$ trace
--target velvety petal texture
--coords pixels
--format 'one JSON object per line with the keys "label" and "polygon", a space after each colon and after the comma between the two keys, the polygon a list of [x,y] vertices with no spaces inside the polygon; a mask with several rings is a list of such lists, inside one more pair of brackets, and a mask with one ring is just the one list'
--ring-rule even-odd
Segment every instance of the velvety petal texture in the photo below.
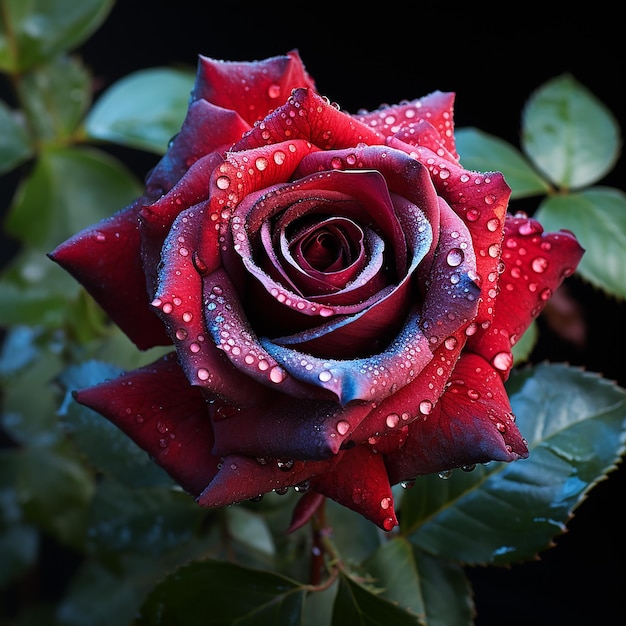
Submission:
{"label": "velvety petal texture", "polygon": [[283,55],[253,62],[226,62],[201,56],[187,117],[163,158],[147,178],[145,193],[133,203],[59,245],[49,256],[73,275],[140,349],[171,344],[173,352],[152,364],[74,394],[77,401],[98,411],[124,431],[204,507],[220,507],[292,489],[302,494],[289,527],[292,532],[306,524],[328,497],[357,512],[387,532],[398,525],[391,486],[418,476],[491,461],[511,462],[528,456],[526,441],[516,426],[504,385],[513,364],[511,349],[560,284],[575,270],[584,252],[571,232],[546,233],[532,217],[507,214],[510,189],[501,173],[466,171],[456,148],[454,134],[454,93],[438,92],[371,112],[350,115],[318,93],[296,50]]}

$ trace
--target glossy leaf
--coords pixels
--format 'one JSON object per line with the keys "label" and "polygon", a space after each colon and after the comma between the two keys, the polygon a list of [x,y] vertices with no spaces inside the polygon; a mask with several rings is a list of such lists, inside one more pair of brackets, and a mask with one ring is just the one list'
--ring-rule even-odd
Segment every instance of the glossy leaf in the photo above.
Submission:
{"label": "glossy leaf", "polygon": [[87,506],[93,494],[94,488],[92,477],[85,467],[76,460],[49,449],[39,448],[24,448],[19,454],[17,464],[17,494],[27,520],[40,527],[63,544],[80,550],[86,536],[87,526]]}
{"label": "glossy leaf", "polygon": [[539,336],[536,320],[533,320],[518,342],[512,347],[512,351],[515,364],[518,365],[528,360],[528,359],[538,340]]}
{"label": "glossy leaf", "polygon": [[7,232],[27,244],[45,252],[52,250],[56,245],[71,235],[111,214],[141,194],[141,188],[135,178],[117,160],[93,148],[68,148],[48,149],[42,153],[31,176],[21,186],[6,223]]}
{"label": "glossy leaf", "polygon": [[523,111],[521,141],[523,150],[536,165],[557,186],[564,189],[579,189],[597,182],[609,172],[618,158],[620,149],[620,129],[611,111],[569,73],[550,80],[534,92],[527,102]]}
{"label": "glossy leaf", "polygon": [[99,484],[90,512],[90,522],[89,541],[105,558],[108,553],[132,552],[145,556],[155,556],[195,539],[197,530],[206,512],[198,506],[189,495],[171,488],[133,488],[105,477]]}
{"label": "glossy leaf", "polygon": [[[0,425],[4,431],[14,442],[34,449],[54,446],[62,440],[64,434],[59,430],[55,412],[58,398],[56,389],[49,383],[61,367],[60,355],[54,351],[39,346],[35,343],[36,335],[23,334],[19,337],[21,344],[21,353],[29,359],[20,368],[9,373],[3,381],[3,394]],[[5,351],[15,347],[17,337],[12,336],[12,341],[4,347]],[[4,351],[3,362],[9,359]]]}
{"label": "glossy leaf", "polygon": [[564,532],[566,523],[592,487],[614,469],[624,451],[626,414],[626,391],[597,375],[564,365],[543,365],[514,372],[507,385],[519,428],[529,442],[530,455],[528,459],[508,464],[491,463],[487,466],[479,466],[472,472],[455,471],[446,481],[434,476],[421,477],[405,494],[401,508],[402,529],[415,545],[434,555],[469,564],[506,564],[533,559],[541,551],[551,546],[554,537]]}
{"label": "glossy leaf", "polygon": [[586,251],[577,269],[578,273],[592,284],[620,299],[626,298],[626,195],[623,191],[606,187],[595,187],[578,193],[549,197],[540,206],[536,215],[547,230],[562,228],[573,231]]}
{"label": "glossy leaf", "polygon": [[[299,624],[305,592],[302,586],[289,578],[272,573],[248,568],[227,562],[207,560],[181,568],[158,585],[149,595],[136,622],[137,626],[180,624],[187,626],[204,626],[234,624],[241,626],[283,626]],[[211,597],[220,601],[202,602],[198,599]]]}
{"label": "glossy leaf", "polygon": [[392,623],[396,626],[423,626],[424,622],[417,616],[397,606],[370,588],[341,572],[338,590],[333,607],[332,626],[344,626],[348,624],[352,626],[387,626]]}
{"label": "glossy leaf", "polygon": [[0,135],[3,139],[0,143],[0,175],[5,173],[15,168],[26,161],[33,156],[33,151],[28,133],[25,127],[23,119],[16,115],[4,102],[0,101]]}
{"label": "glossy leaf", "polygon": [[52,2],[45,0],[32,0],[28,2],[21,0],[4,0],[2,4],[3,19],[0,23],[0,70],[11,73],[24,72],[33,66],[62,52],[71,50],[87,39],[104,21],[114,5],[114,0],[56,0]]}
{"label": "glossy leaf", "polygon": [[419,572],[415,558],[414,549],[408,541],[401,537],[396,537],[383,544],[362,563],[362,567],[367,576],[371,578],[374,585],[381,590],[381,596],[419,617],[424,618],[426,612],[422,590],[421,572]]}
{"label": "glossy leaf", "polygon": [[151,68],[128,75],[109,88],[99,99],[91,110],[86,120],[86,131],[90,138],[111,142],[160,154],[164,153],[171,138],[179,132],[185,117],[195,76],[195,72],[164,68]]}
{"label": "glossy leaf", "polygon": [[77,366],[73,366],[64,371],[59,377],[59,381],[66,391],[66,400],[59,412],[62,422],[79,448],[96,468],[114,477],[121,482],[133,487],[150,486],[171,486],[172,482],[165,472],[150,459],[147,454],[110,422],[94,411],[76,403],[71,399],[70,392],[76,389],[87,387],[120,374],[122,370],[110,365],[93,361]]}
{"label": "glossy leaf", "polygon": [[550,185],[539,175],[526,158],[515,148],[503,140],[475,128],[460,128],[455,131],[456,144],[463,166],[468,169],[482,172],[499,171],[503,173],[506,181],[511,188],[511,198],[516,199],[545,194],[550,190]]}
{"label": "glossy leaf", "polygon": [[276,550],[273,539],[270,533],[266,522],[263,516],[258,515],[242,507],[232,507],[225,510],[227,521],[228,531],[231,537],[239,542],[248,549],[262,554],[271,557],[275,555]]}
{"label": "glossy leaf", "polygon": [[24,75],[20,83],[21,98],[24,103],[25,110],[38,141],[67,140],[75,132],[91,101],[91,78],[82,63],[73,57],[58,56],[45,64]]}

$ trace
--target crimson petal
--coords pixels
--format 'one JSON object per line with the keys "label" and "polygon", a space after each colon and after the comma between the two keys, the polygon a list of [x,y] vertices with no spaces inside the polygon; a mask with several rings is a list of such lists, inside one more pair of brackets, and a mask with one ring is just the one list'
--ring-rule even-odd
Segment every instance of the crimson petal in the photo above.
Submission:
{"label": "crimson petal", "polygon": [[192,94],[192,100],[204,99],[226,109],[234,110],[252,126],[257,121],[262,119],[289,95],[293,89],[300,87],[315,87],[314,82],[305,69],[297,50],[292,50],[288,54],[251,62],[233,62],[216,60],[200,55],[195,85]]}
{"label": "crimson petal", "polygon": [[383,456],[375,453],[363,446],[355,446],[346,452],[332,471],[313,477],[309,483],[312,489],[361,514],[385,531],[390,531],[398,524],[394,508],[393,496],[388,478]]}
{"label": "crimson petal", "polygon": [[219,471],[203,492],[196,498],[200,506],[213,507],[221,507],[252,499],[274,490],[303,484],[317,474],[331,471],[341,457],[341,453],[325,461],[309,461],[266,459],[254,459],[246,456],[232,455],[223,458]]}
{"label": "crimson petal", "polygon": [[574,272],[584,252],[573,234],[567,231],[560,231],[556,233],[544,233],[541,224],[532,218],[508,215],[506,220],[504,248],[502,256],[504,271],[500,277],[499,290],[491,326],[486,330],[479,328],[477,333],[468,340],[468,347],[492,363],[506,381],[513,363],[511,348],[520,338],[533,319],[538,316],[563,280]]}
{"label": "crimson petal", "polygon": [[200,493],[217,473],[219,460],[211,454],[213,435],[206,404],[199,390],[190,386],[178,364],[175,355],[171,353],[151,364],[89,388],[76,391],[74,395],[77,402],[91,408],[104,416],[117,426],[142,448],[184,488],[193,495]]}
{"label": "crimson petal", "polygon": [[147,349],[157,345],[166,345],[171,343],[159,319],[149,307],[150,298],[147,292],[146,281],[140,255],[140,240],[138,214],[144,200],[139,200],[102,221],[78,233],[58,246],[48,256],[80,282],[112,319],[140,349]]}
{"label": "crimson petal", "polygon": [[455,93],[436,91],[421,98],[402,104],[382,107],[375,111],[353,116],[358,120],[374,128],[385,137],[390,137],[406,127],[412,129],[423,121],[427,121],[438,132],[446,150],[458,160],[454,138],[453,109]]}
{"label": "crimson petal", "polygon": [[515,423],[506,391],[499,373],[480,356],[470,353],[463,353],[456,366],[450,380],[450,385],[430,413],[409,425],[410,434],[403,447],[387,455],[386,462],[390,480],[392,484],[418,476],[491,461],[509,462],[528,457],[528,448]]}

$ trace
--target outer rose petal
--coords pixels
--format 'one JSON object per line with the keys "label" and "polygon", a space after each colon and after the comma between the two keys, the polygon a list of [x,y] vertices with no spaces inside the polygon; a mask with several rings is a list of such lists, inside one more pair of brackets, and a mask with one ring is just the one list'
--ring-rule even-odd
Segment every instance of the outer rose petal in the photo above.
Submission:
{"label": "outer rose petal", "polygon": [[140,244],[138,213],[143,201],[139,199],[131,205],[99,223],[84,230],[62,243],[48,255],[82,284],[112,319],[141,350],[158,345],[168,345],[170,341],[161,322],[150,309],[145,277],[139,252]]}
{"label": "outer rose petal", "polygon": [[508,215],[506,220],[503,256],[504,270],[499,281],[499,292],[495,304],[493,320],[489,328],[480,330],[468,340],[468,348],[477,353],[493,364],[503,378],[507,379],[513,363],[511,348],[542,310],[554,292],[566,277],[573,273],[584,252],[572,233],[565,231],[554,233],[543,233],[543,227],[533,218]]}
{"label": "outer rose petal", "polygon": [[262,61],[246,62],[231,62],[214,60],[200,55],[196,83],[192,95],[193,100],[204,99],[226,109],[234,110],[251,125],[262,119],[271,111],[281,105],[292,90],[301,87],[315,88],[315,84],[306,71],[297,50],[292,50],[286,55],[269,58]]}
{"label": "outer rose petal", "polygon": [[382,455],[377,454],[362,446],[355,446],[346,452],[332,471],[313,477],[310,482],[311,488],[331,498],[341,504],[359,513],[386,531],[390,531],[398,524],[394,509],[393,497]]}
{"label": "outer rose petal", "polygon": [[108,418],[142,448],[186,490],[195,495],[201,492],[218,471],[219,458],[212,456],[213,436],[206,403],[198,389],[190,386],[172,353],[145,367],[123,374],[115,379],[75,392],[75,399],[80,403],[93,409]]}
{"label": "outer rose petal", "polygon": [[390,137],[400,131],[411,133],[422,121],[427,121],[432,128],[436,130],[445,149],[458,161],[458,156],[455,148],[453,116],[454,93],[436,91],[428,95],[405,104],[384,107],[376,111],[364,114],[354,115],[355,118],[373,128],[386,137]]}
{"label": "outer rose petal", "polygon": [[197,499],[200,505],[210,507],[220,507],[255,498],[276,489],[303,484],[319,473],[332,472],[334,467],[342,457],[342,452],[326,461],[309,461],[270,459],[265,458],[254,459],[246,456],[232,455],[223,458],[219,472]]}
{"label": "outer rose petal", "polygon": [[421,475],[494,460],[508,462],[528,457],[528,450],[525,441],[516,427],[507,394],[500,376],[492,367],[479,356],[471,353],[463,353],[449,381],[449,386],[429,415],[413,422],[409,427],[410,434],[403,447],[387,455],[386,460],[391,484]]}

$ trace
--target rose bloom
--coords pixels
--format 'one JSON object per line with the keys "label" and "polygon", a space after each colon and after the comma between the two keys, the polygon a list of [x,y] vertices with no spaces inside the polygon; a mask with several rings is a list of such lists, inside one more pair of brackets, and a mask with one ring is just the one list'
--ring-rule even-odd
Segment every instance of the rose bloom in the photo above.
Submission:
{"label": "rose bloom", "polygon": [[386,531],[397,525],[391,485],[423,475],[496,460],[507,462],[528,457],[528,446],[517,428],[504,385],[513,364],[511,349],[563,280],[574,271],[584,252],[571,232],[546,233],[535,219],[507,213],[510,190],[501,173],[467,171],[454,147],[453,94],[439,92],[371,112],[348,114],[319,94],[297,51],[256,62],[222,62],[201,56],[186,120],[161,160],[147,178],[144,194],[130,205],[58,246],[49,256],[73,275],[140,349],[171,344],[172,351],[154,363],[74,393],[76,400],[102,414],[126,433],[204,507],[221,507],[292,487],[301,494],[289,529],[304,525],[326,496],[356,511]]}

